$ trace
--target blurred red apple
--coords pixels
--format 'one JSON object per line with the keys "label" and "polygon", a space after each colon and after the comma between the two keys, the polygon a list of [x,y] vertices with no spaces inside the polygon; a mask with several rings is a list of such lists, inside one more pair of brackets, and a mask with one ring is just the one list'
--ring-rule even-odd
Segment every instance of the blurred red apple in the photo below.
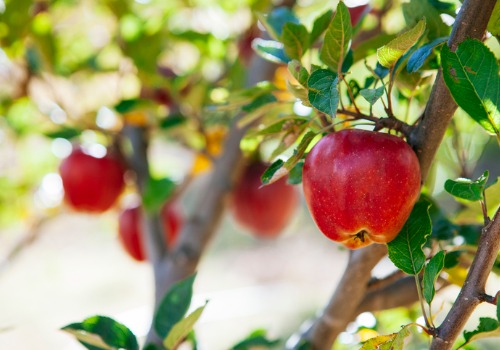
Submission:
{"label": "blurred red apple", "polygon": [[78,211],[100,213],[105,211],[112,207],[123,190],[125,185],[124,180],[125,167],[119,160],[109,153],[101,159],[85,153],[81,148],[75,148],[67,158],[62,161],[59,170],[65,194],[65,201],[73,208]]}
{"label": "blurred red apple", "polygon": [[268,166],[260,162],[253,162],[246,166],[232,193],[232,210],[236,221],[244,227],[250,230],[255,236],[269,238],[279,235],[287,225],[293,217],[298,204],[299,196],[296,188],[286,183],[286,179],[283,178],[274,183],[262,187],[261,176]]}
{"label": "blurred red apple", "polygon": [[419,196],[421,176],[418,159],[410,146],[400,138],[389,134],[354,129],[350,129],[332,133],[322,138],[307,155],[303,170],[303,185],[305,197],[310,212],[320,231],[329,238],[343,244],[352,250],[374,243],[386,243],[395,238],[402,228]]}
{"label": "blurred red apple", "polygon": [[[118,227],[119,233],[119,239],[127,252],[131,257],[138,261],[144,261],[146,258],[146,253],[143,241],[142,221],[141,206],[133,206],[122,211],[119,216],[119,223]],[[173,247],[176,242],[183,223],[183,217],[177,206],[168,202],[162,208],[160,213],[162,222],[162,226],[165,236],[167,247]]]}
{"label": "blurred red apple", "polygon": [[361,5],[360,6],[348,7],[348,12],[349,10],[351,20],[351,24],[353,27],[357,25],[361,18],[370,11],[371,8],[368,2],[367,4]]}

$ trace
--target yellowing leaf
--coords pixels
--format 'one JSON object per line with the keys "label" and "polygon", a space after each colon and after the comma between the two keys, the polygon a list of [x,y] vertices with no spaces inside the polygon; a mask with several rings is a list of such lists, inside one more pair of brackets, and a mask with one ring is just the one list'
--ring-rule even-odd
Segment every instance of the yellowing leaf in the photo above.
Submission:
{"label": "yellowing leaf", "polygon": [[125,123],[129,125],[141,127],[142,126],[146,126],[148,123],[148,117],[146,113],[142,111],[133,111],[128,113],[124,114]]}
{"label": "yellowing leaf", "polygon": [[212,162],[206,155],[199,153],[198,153],[195,158],[190,172],[193,176],[199,175],[203,173],[208,172],[212,167]]}
{"label": "yellowing leaf", "polygon": [[209,129],[206,133],[206,145],[207,151],[210,155],[217,156],[222,152],[223,148],[223,144],[225,137],[227,133],[227,129],[221,126],[217,126]]}
{"label": "yellowing leaf", "polygon": [[466,278],[468,270],[465,268],[458,265],[454,267],[446,270],[448,277],[447,279],[449,282],[461,287],[463,284]]}
{"label": "yellowing leaf", "polygon": [[380,64],[385,67],[389,68],[393,67],[400,57],[404,55],[418,40],[424,32],[426,25],[425,19],[421,19],[415,27],[404,33],[398,36],[387,44],[377,50],[377,57]]}

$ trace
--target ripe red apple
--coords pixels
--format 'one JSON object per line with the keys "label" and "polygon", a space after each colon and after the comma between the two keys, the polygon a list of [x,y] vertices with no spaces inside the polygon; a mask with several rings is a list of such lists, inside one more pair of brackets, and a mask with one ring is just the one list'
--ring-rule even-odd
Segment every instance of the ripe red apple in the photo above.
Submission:
{"label": "ripe red apple", "polygon": [[232,210],[236,221],[244,227],[248,229],[257,237],[270,238],[275,237],[280,234],[292,218],[297,207],[299,198],[298,192],[296,188],[286,183],[286,179],[283,178],[269,185],[262,187],[261,176],[268,166],[260,162],[252,162],[245,167],[232,193]]}
{"label": "ripe red apple", "polygon": [[403,226],[419,196],[421,175],[418,159],[409,145],[401,139],[393,135],[356,129],[349,129],[329,134],[321,139],[306,156],[303,172],[303,186],[305,197],[310,213],[321,232],[330,239],[341,243],[352,250],[374,243],[386,243],[395,238]]}
{"label": "ripe red apple", "polygon": [[81,148],[75,148],[68,157],[61,162],[59,170],[65,194],[65,201],[73,208],[78,211],[100,213],[105,211],[112,207],[123,190],[125,185],[124,180],[125,167],[119,160],[109,153],[101,159],[85,153]]}
{"label": "ripe red apple", "polygon": [[[138,261],[144,261],[146,258],[146,253],[143,241],[141,208],[138,206],[133,206],[122,211],[119,216],[119,223],[118,227],[119,233],[119,239],[125,249],[131,257]],[[180,211],[176,205],[168,203],[162,207],[160,214],[162,222],[162,227],[164,231],[167,247],[173,247],[176,242],[183,223],[183,217]]]}

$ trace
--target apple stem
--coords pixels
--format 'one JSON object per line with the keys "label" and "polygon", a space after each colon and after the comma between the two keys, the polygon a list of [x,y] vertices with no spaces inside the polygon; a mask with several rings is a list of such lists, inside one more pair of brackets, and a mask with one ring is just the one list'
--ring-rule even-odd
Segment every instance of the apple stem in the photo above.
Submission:
{"label": "apple stem", "polygon": [[365,230],[362,230],[360,231],[354,235],[353,234],[354,240],[358,239],[362,242],[364,243],[365,241],[365,236],[369,233]]}

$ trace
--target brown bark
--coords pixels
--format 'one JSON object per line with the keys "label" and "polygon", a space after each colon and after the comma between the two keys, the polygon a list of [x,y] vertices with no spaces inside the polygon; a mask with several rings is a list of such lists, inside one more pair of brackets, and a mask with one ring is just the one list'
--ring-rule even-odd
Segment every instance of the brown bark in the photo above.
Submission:
{"label": "brown bark", "polygon": [[463,286],[454,304],[443,322],[437,329],[437,335],[434,339],[429,350],[446,350],[451,349],[455,341],[460,334],[470,316],[479,303],[486,300],[484,299],[486,282],[500,250],[500,207],[494,218],[483,230],[478,245],[478,249]]}

